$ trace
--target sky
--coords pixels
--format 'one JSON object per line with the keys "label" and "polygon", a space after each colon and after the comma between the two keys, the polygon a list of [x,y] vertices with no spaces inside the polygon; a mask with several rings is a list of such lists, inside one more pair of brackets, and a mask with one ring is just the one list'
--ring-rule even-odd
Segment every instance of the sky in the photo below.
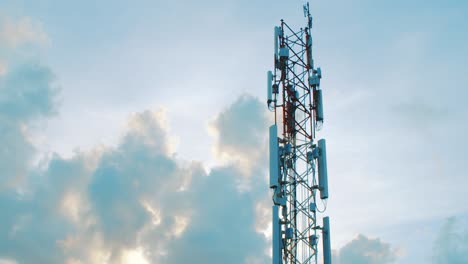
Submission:
{"label": "sky", "polygon": [[[273,28],[282,19],[296,27],[304,26],[302,1],[166,1],[107,1],[5,0],[0,5],[0,263],[234,263],[270,263],[271,197],[267,185],[268,129],[273,117],[266,109],[266,72],[273,67]],[[465,88],[468,81],[468,4],[463,1],[406,1],[338,0],[334,1],[311,1],[315,63],[322,68],[325,121],[319,137],[327,139],[329,186],[328,214],[331,218],[333,261],[339,264],[374,263],[468,263],[468,170],[465,165],[468,157],[468,92]]]}

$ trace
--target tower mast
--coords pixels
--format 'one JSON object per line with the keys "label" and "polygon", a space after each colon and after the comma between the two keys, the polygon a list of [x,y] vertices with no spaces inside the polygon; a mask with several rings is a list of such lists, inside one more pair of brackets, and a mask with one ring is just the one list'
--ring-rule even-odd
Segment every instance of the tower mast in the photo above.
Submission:
{"label": "tower mast", "polygon": [[329,217],[323,217],[323,225],[319,226],[317,222],[317,215],[325,211],[328,189],[325,139],[316,140],[316,132],[323,126],[323,103],[320,82],[322,75],[320,68],[315,68],[312,53],[312,18],[308,2],[304,7],[304,15],[307,20],[306,26],[295,31],[283,20],[274,30],[274,70],[267,73],[268,93],[267,105],[270,111],[274,112],[275,118],[275,124],[270,127],[270,187],[273,191],[273,247],[273,264],[301,264],[318,263],[318,244],[320,232],[322,237],[323,259],[323,264],[331,264]]}

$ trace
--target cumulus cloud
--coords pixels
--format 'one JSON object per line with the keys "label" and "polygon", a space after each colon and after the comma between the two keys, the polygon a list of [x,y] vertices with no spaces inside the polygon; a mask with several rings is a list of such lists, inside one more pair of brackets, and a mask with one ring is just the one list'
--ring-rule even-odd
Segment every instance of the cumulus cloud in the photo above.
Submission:
{"label": "cumulus cloud", "polygon": [[[52,71],[39,63],[22,63],[7,56],[6,60],[0,61],[0,167],[0,207],[8,213],[0,218],[0,262],[24,263],[131,263],[138,261],[142,263],[265,263],[268,259],[268,242],[258,226],[269,217],[264,206],[267,195],[263,154],[266,150],[265,135],[267,121],[264,108],[256,98],[246,95],[242,96],[215,117],[212,128],[216,133],[216,152],[231,162],[213,167],[208,173],[200,162],[177,159],[164,111],[145,111],[133,114],[129,119],[126,130],[119,143],[113,147],[101,147],[85,152],[78,152],[66,159],[54,153],[43,167],[31,164],[37,153],[31,138],[29,127],[50,117],[57,113],[58,88]],[[0,17],[0,58],[5,50],[13,51],[27,44],[46,43],[47,37],[40,25],[27,17],[16,20]]]}
{"label": "cumulus cloud", "polygon": [[[209,174],[205,172],[202,165],[196,162],[188,163],[174,159],[167,151],[167,134],[156,115],[146,112],[133,116],[131,123],[139,123],[130,127],[121,144],[114,150],[104,154],[93,176],[89,189],[91,203],[104,239],[111,247],[111,261],[117,261],[125,248],[143,247],[147,257],[153,263],[183,263],[189,261],[204,263],[242,263],[252,257],[266,259],[265,250],[267,246],[264,236],[256,231],[256,202],[264,198],[266,191],[240,191],[238,187],[240,171],[238,166],[230,165],[213,168]],[[253,168],[249,173],[257,179],[262,178],[259,168]],[[254,184],[261,182],[257,180]]]}
{"label": "cumulus cloud", "polygon": [[218,135],[217,150],[222,153],[226,152],[230,154],[238,153],[243,154],[248,154],[249,151],[253,151],[263,146],[264,134],[264,130],[267,125],[267,121],[265,107],[260,101],[249,95],[242,95],[231,105],[224,111],[219,114],[214,122],[214,126]]}
{"label": "cumulus cloud", "polygon": [[[4,212],[0,220],[0,259],[9,263],[48,263],[59,262],[62,254],[43,254],[55,251],[57,240],[64,234],[73,230],[73,226],[67,224],[67,220],[60,216],[60,201],[61,193],[68,184],[62,184],[64,179],[81,173],[77,171],[69,170],[54,179],[53,175],[56,175],[56,162],[51,162],[49,171],[45,173],[33,167],[32,162],[36,154],[35,147],[31,140],[29,127],[36,122],[52,116],[56,110],[56,97],[58,89],[54,81],[54,77],[50,69],[42,64],[28,62],[20,57],[9,58],[14,62],[7,71],[7,61],[1,61],[0,89],[0,205]],[[11,20],[0,19],[0,57],[4,51],[13,51],[15,45],[35,40],[29,20],[25,20],[16,25]],[[81,166],[68,166],[74,169],[81,168]],[[49,226],[54,228],[45,228]]]}
{"label": "cumulus cloud", "polygon": [[0,77],[0,144],[2,147],[0,149],[0,190],[7,187],[16,186],[21,183],[25,176],[26,171],[34,154],[34,147],[28,138],[28,126],[31,121],[51,116],[55,111],[55,100],[58,89],[55,85],[53,75],[49,69],[43,65],[26,63],[18,66],[6,75]]}
{"label": "cumulus cloud", "polygon": [[[245,263],[249,257],[259,257],[265,260],[266,239],[256,231],[255,202],[261,198],[266,192],[239,192],[235,183],[240,171],[234,167],[223,167],[212,170],[210,174],[205,176],[199,175],[194,179],[194,185],[187,198],[194,203],[190,216],[190,223],[182,237],[170,243],[171,253],[164,263],[184,263],[188,262],[201,263]],[[181,254],[176,252],[186,252],[189,254]]]}
{"label": "cumulus cloud", "polygon": [[433,263],[440,264],[457,264],[468,263],[468,232],[465,226],[461,225],[460,221],[453,217],[446,220],[444,225],[439,232],[438,236],[434,244],[433,253],[434,251]]}
{"label": "cumulus cloud", "polygon": [[0,203],[3,209],[9,212],[0,221],[0,256],[10,258],[22,263],[62,263],[65,256],[59,248],[60,243],[70,234],[76,232],[79,227],[75,225],[68,211],[76,211],[77,217],[81,217],[80,212],[81,208],[79,203],[63,205],[63,200],[70,191],[80,189],[81,183],[89,172],[84,158],[76,156],[73,160],[62,160],[57,157],[52,160],[47,171],[36,171],[31,177],[28,188],[24,191],[16,191],[12,189],[0,192]]}
{"label": "cumulus cloud", "polygon": [[55,111],[56,104],[55,102],[58,89],[54,84],[54,76],[50,69],[40,64],[34,63],[25,63],[15,68],[7,75],[0,79],[0,112],[3,116],[16,119],[23,122],[42,117],[46,117],[52,115]]}
{"label": "cumulus cloud", "polygon": [[253,97],[249,95],[242,95],[231,105],[217,116],[213,122],[211,127],[217,139],[214,149],[219,158],[231,161],[237,161],[244,170],[248,171],[259,162],[266,162],[266,160],[262,160],[266,151],[265,137],[268,126],[268,120],[267,113],[263,104]]}
{"label": "cumulus cloud", "polygon": [[[19,173],[28,178],[23,185],[10,185],[0,190],[0,205],[9,213],[0,219],[0,259],[9,259],[22,263],[129,263],[136,259],[150,263],[181,263],[189,261],[208,263],[237,263],[264,262],[268,259],[266,238],[257,229],[259,219],[256,215],[259,203],[268,195],[261,163],[243,170],[240,163],[218,166],[207,173],[200,162],[188,162],[176,159],[170,145],[170,135],[162,112],[145,111],[131,116],[126,131],[118,146],[77,153],[67,160],[55,154],[44,169],[34,168],[29,164],[34,154],[34,146],[28,139],[27,135],[19,132],[31,122],[36,122],[55,113],[55,99],[57,91],[53,84],[53,75],[47,68],[37,65],[26,65],[1,79],[0,116],[1,139],[4,147],[0,153],[3,163],[1,168],[2,184],[16,178]],[[260,135],[264,128],[258,124],[266,124],[263,109],[255,107],[260,104],[255,98],[244,96],[219,115],[217,125],[219,150],[245,160],[258,157],[250,151],[242,151],[247,145],[236,148],[236,140],[248,140],[249,133],[260,140],[253,142],[257,148],[264,149]],[[251,188],[239,188],[241,174],[249,175]],[[232,125],[241,126],[244,130],[229,130]],[[249,117],[245,122],[239,117],[248,112]]]}
{"label": "cumulus cloud", "polygon": [[396,260],[397,256],[397,251],[391,248],[390,244],[386,243],[382,241],[378,238],[372,239],[360,234],[354,239],[345,245],[333,255],[334,263],[343,264],[379,264],[392,263]]}

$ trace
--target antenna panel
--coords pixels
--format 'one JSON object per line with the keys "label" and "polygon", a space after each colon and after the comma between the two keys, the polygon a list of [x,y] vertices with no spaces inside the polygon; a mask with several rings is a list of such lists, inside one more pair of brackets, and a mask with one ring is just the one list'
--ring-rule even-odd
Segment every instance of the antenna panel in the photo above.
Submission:
{"label": "antenna panel", "polygon": [[267,94],[268,102],[267,100],[268,106],[272,101],[272,85],[273,75],[271,71],[268,71],[267,74]]}
{"label": "antenna panel", "polygon": [[324,119],[323,108],[322,90],[320,89],[316,91],[316,97],[317,95],[316,104],[316,121],[319,122],[323,122]]}
{"label": "antenna panel", "polygon": [[327,169],[326,150],[326,146],[325,139],[320,139],[318,142],[318,146],[320,151],[320,155],[318,159],[318,171],[319,185],[320,195],[321,199],[327,199],[328,197],[328,186]]}
{"label": "antenna panel", "polygon": [[269,130],[270,140],[269,148],[270,152],[270,188],[275,188],[278,186],[279,182],[279,155],[278,136],[277,127],[276,125],[272,125]]}

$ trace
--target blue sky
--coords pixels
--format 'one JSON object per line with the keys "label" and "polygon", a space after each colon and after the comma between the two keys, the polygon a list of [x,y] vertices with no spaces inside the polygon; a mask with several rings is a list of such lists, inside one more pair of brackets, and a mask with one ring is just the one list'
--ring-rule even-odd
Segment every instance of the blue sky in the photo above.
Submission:
{"label": "blue sky", "polygon": [[[283,17],[290,25],[303,26],[302,1],[79,1],[7,1],[0,3],[0,158],[0,205],[7,217],[0,221],[0,263],[28,263],[38,259],[45,263],[183,263],[191,257],[201,262],[210,257],[214,263],[264,263],[268,261],[269,238],[261,233],[268,228],[270,203],[266,181],[266,132],[271,119],[265,108],[265,72],[272,68],[273,28]],[[332,221],[333,242],[336,263],[465,263],[468,259],[466,222],[468,218],[466,157],[468,144],[467,67],[468,49],[468,4],[460,1],[311,1],[314,20],[314,54],[316,63],[322,67],[326,121],[320,135],[328,140],[330,191],[328,211]]]}

